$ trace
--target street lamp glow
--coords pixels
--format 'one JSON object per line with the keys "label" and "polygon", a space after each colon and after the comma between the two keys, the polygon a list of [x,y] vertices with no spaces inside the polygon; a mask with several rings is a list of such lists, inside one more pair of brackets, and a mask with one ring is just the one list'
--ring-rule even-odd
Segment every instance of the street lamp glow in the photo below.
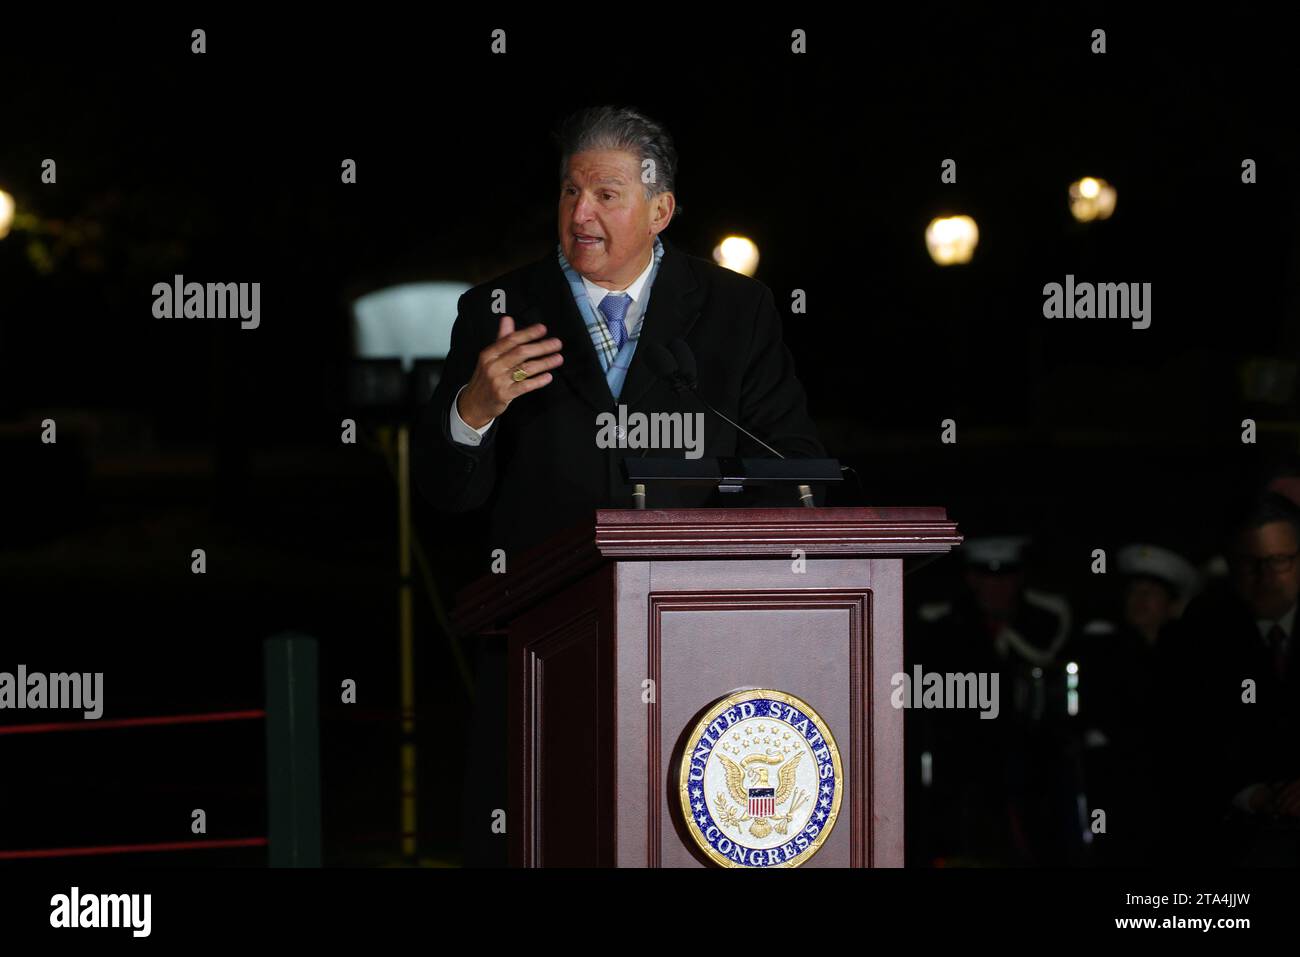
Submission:
{"label": "street lamp glow", "polygon": [[962,264],[970,261],[979,239],[978,227],[972,217],[965,215],[936,218],[931,221],[926,230],[925,237],[927,248],[933,260],[940,265]]}
{"label": "street lamp glow", "polygon": [[4,191],[0,190],[0,238],[4,238],[9,233],[14,217],[15,205],[12,196]]}
{"label": "street lamp glow", "polygon": [[1109,218],[1114,211],[1117,199],[1117,192],[1106,180],[1092,177],[1086,177],[1070,185],[1069,190],[1071,213],[1078,222],[1086,222]]}
{"label": "street lamp glow", "polygon": [[753,276],[758,265],[759,255],[756,244],[746,237],[738,236],[727,236],[713,251],[713,258],[716,263],[731,270],[747,276]]}

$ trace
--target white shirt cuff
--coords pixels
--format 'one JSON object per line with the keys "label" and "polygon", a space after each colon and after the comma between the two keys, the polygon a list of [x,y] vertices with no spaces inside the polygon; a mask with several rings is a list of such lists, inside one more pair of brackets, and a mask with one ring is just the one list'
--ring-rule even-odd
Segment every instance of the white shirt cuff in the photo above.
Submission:
{"label": "white shirt cuff", "polygon": [[460,444],[475,446],[480,445],[483,437],[496,419],[491,420],[478,430],[470,426],[460,418],[457,407],[459,396],[466,386],[462,386],[453,400],[449,417],[449,428],[452,438]]}

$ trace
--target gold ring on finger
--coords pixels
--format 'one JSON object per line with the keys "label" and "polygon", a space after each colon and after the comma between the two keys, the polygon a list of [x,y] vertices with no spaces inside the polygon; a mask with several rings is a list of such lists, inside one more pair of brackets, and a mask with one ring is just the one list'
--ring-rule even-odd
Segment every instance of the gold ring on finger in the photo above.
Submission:
{"label": "gold ring on finger", "polygon": [[521,365],[515,368],[512,373],[511,376],[514,382],[518,383],[529,377],[530,373],[526,372]]}

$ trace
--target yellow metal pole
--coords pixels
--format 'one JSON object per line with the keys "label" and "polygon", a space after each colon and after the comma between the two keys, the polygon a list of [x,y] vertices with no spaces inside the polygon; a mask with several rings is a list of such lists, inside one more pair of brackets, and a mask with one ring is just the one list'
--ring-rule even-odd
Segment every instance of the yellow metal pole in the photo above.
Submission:
{"label": "yellow metal pole", "polygon": [[415,860],[417,852],[417,760],[415,730],[415,681],[414,677],[410,518],[411,514],[410,485],[409,430],[404,423],[398,430],[398,474],[399,488],[400,642],[401,772],[401,848],[403,856]]}

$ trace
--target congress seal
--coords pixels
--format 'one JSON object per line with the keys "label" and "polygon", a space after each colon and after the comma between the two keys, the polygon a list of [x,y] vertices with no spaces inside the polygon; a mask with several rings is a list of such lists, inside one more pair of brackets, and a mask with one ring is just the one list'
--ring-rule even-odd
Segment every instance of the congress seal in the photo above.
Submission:
{"label": "congress seal", "polygon": [[681,764],[680,799],[684,821],[698,847],[718,865],[733,867],[790,867],[802,865],[820,849],[835,823],[843,792],[843,774],[838,750],[827,724],[807,703],[792,695],[774,689],[740,691],[723,698],[702,717],[687,738]]}

